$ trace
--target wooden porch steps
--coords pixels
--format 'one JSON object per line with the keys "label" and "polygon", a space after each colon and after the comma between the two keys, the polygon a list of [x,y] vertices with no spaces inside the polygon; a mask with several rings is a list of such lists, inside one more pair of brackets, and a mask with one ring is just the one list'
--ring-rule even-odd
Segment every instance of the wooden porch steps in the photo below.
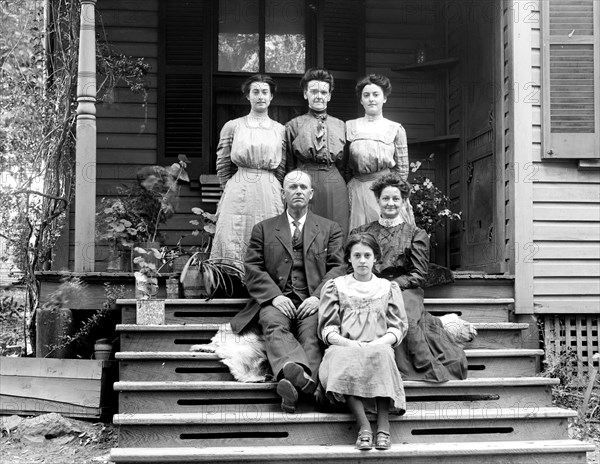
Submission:
{"label": "wooden porch steps", "polygon": [[311,463],[328,464],[354,462],[398,463],[425,464],[436,462],[446,464],[479,464],[483,462],[491,464],[529,464],[536,462],[547,464],[586,463],[586,451],[593,450],[593,446],[573,440],[545,440],[537,441],[478,442],[393,444],[391,450],[362,452],[345,445],[299,446],[281,446],[263,447],[249,446],[193,448],[167,448],[159,449],[137,448],[115,448],[111,453],[111,459],[117,463],[145,463],[149,464],[168,463],[249,463],[282,462],[289,464]]}
{"label": "wooden porch steps", "polygon": [[117,327],[121,338],[121,352],[117,353],[120,369],[120,381],[113,386],[119,393],[119,412],[113,420],[120,427],[119,448],[112,449],[111,458],[116,463],[298,462],[397,462],[402,459],[418,463],[542,462],[547,463],[585,462],[586,454],[593,446],[567,439],[567,422],[576,412],[552,407],[551,389],[559,380],[537,377],[542,350],[524,348],[523,337],[529,325],[513,322],[513,298],[463,298],[460,294],[455,298],[426,298],[426,309],[437,315],[455,313],[476,325],[478,336],[466,349],[470,379],[439,384],[406,380],[407,413],[390,421],[394,446],[388,451],[357,452],[352,445],[356,437],[355,422],[350,413],[318,413],[311,405],[301,403],[296,414],[282,413],[275,383],[242,383],[234,381],[227,368],[214,353],[189,352],[191,344],[208,344],[218,328],[242,308],[247,300],[166,300],[166,326],[139,326],[135,324],[135,300],[119,300],[122,310],[122,324]]}
{"label": "wooden porch steps", "polygon": [[[228,369],[214,353],[178,351],[170,352],[150,352],[136,351],[134,352],[121,352],[116,354],[116,358],[120,361],[119,365],[120,379],[134,381],[163,380],[234,380]],[[470,378],[492,378],[514,376],[533,376],[538,372],[539,356],[543,355],[543,350],[519,349],[500,349],[496,350],[481,349],[477,350],[465,350],[467,357]]]}
{"label": "wooden porch steps", "polygon": [[[113,423],[120,425],[119,444],[124,447],[178,447],[243,445],[252,446],[340,445],[353,443],[356,439],[355,420],[351,414],[325,413],[310,411],[288,414],[281,411],[278,406],[266,411],[257,410],[250,405],[237,406],[215,405],[199,409],[198,413],[131,413],[114,415]],[[437,406],[434,402],[430,408],[408,408],[405,415],[398,417],[392,416],[390,420],[390,431],[396,443],[459,442],[480,441],[517,441],[521,436],[533,440],[568,439],[567,420],[576,416],[577,412],[554,407],[539,407],[532,405],[526,407],[482,409],[449,408]]]}
{"label": "wooden porch steps", "polygon": [[[164,325],[148,325],[122,324],[117,326],[117,330],[122,333],[121,346],[122,351],[132,351],[141,346],[148,350],[159,351],[188,351],[191,345],[208,343],[215,334],[220,326],[216,323],[208,322],[206,323],[168,324]],[[522,348],[521,332],[529,327],[527,323],[502,322],[480,322],[473,324],[478,331],[478,335],[473,341],[467,344],[468,349],[514,348]]]}
{"label": "wooden porch steps", "polygon": [[[438,316],[451,313],[456,314],[470,322],[505,322],[509,321],[513,312],[514,304],[514,298],[425,298],[425,308],[431,313]],[[247,299],[215,299],[211,300],[199,299],[176,299],[172,300],[166,299],[165,304],[166,308],[165,319],[166,324],[213,323],[222,323],[227,322],[241,309],[245,306]],[[135,324],[136,304],[136,299],[119,299],[122,310],[122,324]]]}
{"label": "wooden porch steps", "polygon": [[[185,382],[169,381],[165,382],[155,381],[142,382],[121,381],[114,384],[114,389],[119,392],[120,413],[163,413],[196,412],[199,407],[217,404],[252,404],[256,409],[269,410],[275,405],[279,407],[280,399],[276,392],[276,383],[244,383],[233,381],[193,381]],[[408,404],[413,407],[427,408],[429,403],[434,403],[438,406],[488,409],[506,407],[506,408],[525,407],[533,404],[539,407],[552,407],[551,387],[560,383],[557,379],[538,377],[515,377],[513,378],[490,378],[454,380],[441,384],[418,381],[405,381],[404,385]]]}

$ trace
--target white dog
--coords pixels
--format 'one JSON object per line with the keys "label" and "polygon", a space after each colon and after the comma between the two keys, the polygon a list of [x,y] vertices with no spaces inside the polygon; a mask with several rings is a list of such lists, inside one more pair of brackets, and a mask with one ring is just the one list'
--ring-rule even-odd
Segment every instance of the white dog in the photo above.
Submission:
{"label": "white dog", "polygon": [[217,332],[211,339],[211,343],[204,345],[193,345],[189,351],[201,351],[214,352],[229,369],[234,378],[241,382],[262,382],[274,380],[267,358],[263,335],[251,331],[240,335],[233,332],[229,323],[225,324],[221,324]]}
{"label": "white dog", "polygon": [[473,341],[473,340],[477,334],[477,331],[473,324],[461,319],[458,315],[451,313],[439,317],[443,325],[445,330],[453,341],[463,346],[467,343]]}
{"label": "white dog", "polygon": [[[214,352],[229,369],[234,378],[241,382],[263,382],[275,380],[267,359],[263,336],[255,332],[248,332],[243,335],[233,333],[230,324],[221,324],[217,332],[211,339],[211,343],[204,345],[193,345],[189,350],[194,351],[201,351]],[[473,340],[477,333],[475,327],[470,323],[461,319],[455,314],[450,314],[439,317],[445,329],[455,342],[462,345]]]}

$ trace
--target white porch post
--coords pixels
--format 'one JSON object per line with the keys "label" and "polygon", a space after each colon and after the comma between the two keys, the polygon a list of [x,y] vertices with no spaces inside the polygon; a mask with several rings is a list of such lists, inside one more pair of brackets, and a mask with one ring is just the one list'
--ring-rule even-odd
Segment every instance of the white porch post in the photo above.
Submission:
{"label": "white porch post", "polygon": [[76,142],[75,226],[74,261],[74,272],[85,272],[94,271],[95,251],[95,218],[96,184],[96,85],[95,32],[95,8],[96,0],[81,0],[79,57],[78,68]]}
{"label": "white porch post", "polygon": [[[514,97],[514,128],[513,167],[516,173],[533,161],[533,114],[532,104],[523,96],[526,86],[532,82],[532,61],[531,24],[522,19],[530,13],[530,2],[524,1],[513,1],[513,12],[518,15],[517,20],[513,20],[512,29],[513,76],[512,81],[516,93]],[[515,290],[515,313],[520,314],[533,314],[534,277],[533,260],[525,255],[535,245],[534,241],[533,220],[533,183],[523,180],[516,175],[513,182],[514,194],[514,210]]]}

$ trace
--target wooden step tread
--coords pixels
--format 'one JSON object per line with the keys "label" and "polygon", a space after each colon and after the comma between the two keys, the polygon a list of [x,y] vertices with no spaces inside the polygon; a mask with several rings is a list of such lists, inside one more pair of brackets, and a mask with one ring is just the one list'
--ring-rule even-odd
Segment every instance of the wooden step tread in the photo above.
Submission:
{"label": "wooden step tread", "polygon": [[[237,391],[242,390],[275,390],[277,382],[248,383],[233,381],[165,381],[161,382],[143,381],[121,381],[114,384],[114,391],[171,391],[175,390],[182,391],[219,390]],[[539,386],[558,385],[561,381],[556,378],[534,377],[516,377],[512,378],[483,378],[459,380],[452,380],[442,383],[436,383],[421,381],[403,381],[404,389],[417,388],[425,388],[438,389],[460,387],[470,388],[496,386]]]}
{"label": "wooden step tread", "polygon": [[[125,351],[115,353],[115,358],[119,360],[170,359],[175,359],[186,360],[190,359],[213,360],[221,360],[216,354],[208,352],[191,352],[187,351],[177,352],[151,352]],[[538,349],[465,349],[466,358],[499,357],[529,357],[540,356],[544,354],[544,350]]]}
{"label": "wooden step tread", "polygon": [[527,356],[531,357],[536,356],[540,356],[544,355],[544,351],[540,349],[464,349],[467,358],[488,357],[518,357]]}
{"label": "wooden step tread", "polygon": [[211,323],[202,323],[200,324],[163,324],[155,325],[147,324],[149,325],[127,324],[117,324],[115,328],[117,332],[149,332],[160,331],[164,332],[175,331],[217,331],[221,324]]}
{"label": "wooden step tread", "polygon": [[[216,306],[239,305],[244,305],[248,302],[247,298],[214,299],[194,299],[181,298],[177,299],[165,299],[165,304],[168,305],[173,304],[191,306],[198,305],[207,306],[205,305]],[[136,305],[137,299],[117,299],[116,304],[121,306],[126,305]]]}
{"label": "wooden step tread", "polygon": [[477,330],[503,330],[526,329],[529,327],[528,323],[499,322],[474,322],[473,325]]}
{"label": "wooden step tread", "polygon": [[[257,411],[253,414],[239,414],[238,412],[225,410],[217,414],[213,412],[199,413],[166,413],[162,414],[144,413],[139,414],[131,413],[113,415],[113,423],[119,425],[177,425],[208,424],[219,425],[223,423],[245,425],[251,424],[300,423],[329,423],[356,422],[352,414],[334,413],[324,413],[312,411],[288,414],[278,410],[264,411]],[[505,408],[495,408],[493,412],[487,409],[473,409],[448,408],[425,410],[420,408],[412,409],[409,403],[405,416],[391,416],[390,421],[442,421],[458,419],[471,421],[475,420],[526,419],[555,418],[564,419],[578,416],[576,411],[554,407],[538,407],[534,405],[525,407]]]}
{"label": "wooden step tread", "polygon": [[[178,331],[216,331],[220,328],[220,324],[212,323],[202,323],[200,324],[161,324],[157,325],[119,324],[116,325],[116,331],[121,332],[150,332],[159,331],[163,332]],[[491,329],[498,330],[528,329],[529,323],[495,322],[477,322],[473,324],[476,329],[481,330]]]}
{"label": "wooden step tread", "polygon": [[453,456],[482,456],[480,463],[487,460],[483,456],[498,455],[549,454],[558,452],[571,453],[594,451],[594,445],[576,440],[540,440],[536,441],[472,442],[407,444],[393,444],[391,449],[381,452],[361,452],[348,445],[310,446],[303,445],[293,446],[264,446],[188,448],[112,448],[109,458],[114,462],[140,463],[155,462],[173,463],[200,462],[207,460],[211,462],[263,462],[267,461],[276,462],[303,459],[307,461],[320,462],[324,459],[336,458],[343,462],[352,462],[356,460],[380,460],[384,457],[393,459],[425,457],[436,457],[441,458]]}
{"label": "wooden step tread", "polygon": [[[424,298],[424,304],[511,304],[515,302],[514,298]],[[173,304],[190,306],[199,305],[221,306],[244,305],[249,301],[245,298],[217,299],[185,299],[165,299],[165,304],[169,305]],[[121,306],[126,305],[136,305],[137,299],[117,299],[116,304]]]}

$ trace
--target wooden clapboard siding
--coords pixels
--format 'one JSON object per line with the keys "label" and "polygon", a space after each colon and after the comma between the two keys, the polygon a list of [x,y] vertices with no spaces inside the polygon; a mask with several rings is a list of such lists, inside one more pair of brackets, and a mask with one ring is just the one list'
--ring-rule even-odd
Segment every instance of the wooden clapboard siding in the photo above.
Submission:
{"label": "wooden clapboard siding", "polygon": [[[528,230],[530,237],[525,248],[519,247],[514,259],[531,268],[529,287],[533,295],[533,312],[538,313],[583,313],[596,311],[600,303],[600,216],[600,171],[579,170],[577,160],[551,160],[542,154],[548,135],[544,128],[549,108],[542,96],[549,82],[541,77],[548,74],[549,62],[543,60],[543,35],[541,18],[549,2],[531,2],[527,15],[529,30],[531,80],[518,86],[519,97],[523,102],[531,105],[531,151],[522,150],[515,160],[514,182],[520,183],[530,191],[531,214],[529,218],[524,215],[514,217],[522,222],[515,227]],[[561,1],[576,17],[581,13],[575,2]],[[516,285],[524,285],[516,275]]]}

